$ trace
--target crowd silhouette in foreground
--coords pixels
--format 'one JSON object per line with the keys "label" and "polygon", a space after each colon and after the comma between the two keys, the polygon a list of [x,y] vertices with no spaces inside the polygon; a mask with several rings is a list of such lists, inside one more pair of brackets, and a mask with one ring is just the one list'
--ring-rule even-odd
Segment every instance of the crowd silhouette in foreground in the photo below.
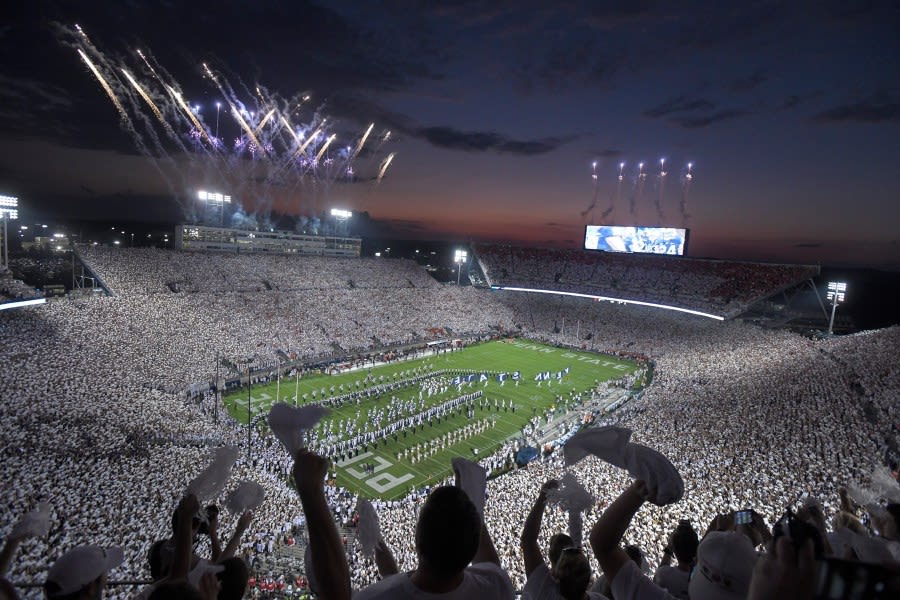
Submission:
{"label": "crowd silhouette in foreground", "polygon": [[[663,505],[678,501],[684,483],[671,481],[663,455],[628,465],[629,470],[644,468],[648,480],[634,479],[605,507],[590,529],[587,545],[582,544],[580,527],[572,527],[572,513],[581,510],[562,493],[554,498],[559,507],[569,513],[570,530],[551,535],[546,560],[537,541],[546,505],[561,481],[545,481],[520,532],[527,581],[521,597],[535,599],[678,599],[709,600],[787,598],[896,598],[900,591],[900,503],[872,504],[863,510],[863,521],[844,488],[838,490],[842,508],[829,534],[821,504],[807,500],[795,513],[790,506],[771,531],[761,516],[750,509],[717,515],[700,538],[690,520],[682,520],[667,538],[664,559],[651,577],[640,547],[623,545],[635,515],[647,504]],[[309,540],[307,563],[311,592],[320,598],[366,600],[396,598],[514,598],[513,582],[500,560],[484,516],[485,470],[465,460],[454,459],[455,485],[440,485],[429,492],[419,508],[414,533],[415,562],[411,570],[400,572],[390,547],[380,537],[371,553],[377,566],[380,580],[359,590],[353,588],[347,555],[325,493],[329,461],[301,447],[294,456],[292,479],[306,518]],[[202,508],[196,494],[182,496],[172,515],[172,536],[154,544],[147,558],[154,581],[134,594],[139,599],[240,599],[247,593],[250,576],[247,564],[234,553],[250,519],[246,512],[225,549],[219,547],[215,515]],[[109,572],[123,563],[123,549],[81,543],[50,564],[43,586],[46,597],[56,599],[102,598]],[[48,534],[49,515],[43,507],[22,517],[7,537],[0,558],[0,573],[5,574],[19,544],[30,537]],[[212,542],[209,558],[198,556],[196,542],[202,531]],[[15,588],[4,578],[0,587],[2,598],[18,598]],[[589,547],[603,574],[596,579],[587,556]],[[588,431],[587,435],[612,433],[614,437],[625,429],[611,427]],[[618,453],[606,438],[597,455]],[[477,474],[465,482],[460,467]],[[897,481],[884,493],[896,497]],[[668,564],[673,554],[679,559],[675,568]],[[581,485],[567,474],[569,487]]]}

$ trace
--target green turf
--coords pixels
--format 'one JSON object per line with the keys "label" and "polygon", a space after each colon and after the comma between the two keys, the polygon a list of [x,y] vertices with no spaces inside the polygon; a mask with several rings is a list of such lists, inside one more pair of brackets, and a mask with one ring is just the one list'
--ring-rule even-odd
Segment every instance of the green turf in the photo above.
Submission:
{"label": "green turf", "polygon": [[[341,395],[340,384],[354,387],[369,374],[391,380],[396,373],[401,378],[415,370],[426,371],[445,370],[471,372],[521,372],[521,380],[518,386],[508,379],[502,387],[492,376],[486,387],[483,383],[464,384],[461,393],[451,384],[445,394],[425,398],[425,408],[440,404],[463,394],[481,390],[491,406],[486,409],[476,409],[474,419],[467,418],[465,411],[407,432],[406,438],[400,433],[396,442],[390,437],[375,448],[369,445],[368,454],[334,465],[338,484],[365,496],[392,499],[405,494],[412,488],[439,481],[450,474],[450,459],[455,456],[473,457],[472,448],[477,448],[480,456],[488,455],[510,438],[519,434],[529,419],[548,410],[564,410],[564,406],[557,406],[557,396],[568,397],[572,391],[582,392],[593,389],[597,383],[629,374],[639,368],[634,362],[610,356],[552,347],[525,340],[510,342],[497,341],[471,346],[459,351],[332,376],[326,375],[307,376],[299,380],[283,378],[280,387],[281,400],[293,404],[295,389],[299,392],[300,404],[312,402],[312,391],[316,390],[318,400],[324,387],[326,397]],[[427,443],[449,432],[480,420],[496,420],[496,425],[413,464],[409,459],[397,459],[405,448]],[[354,421],[360,426],[368,419],[366,413],[369,408],[388,406],[392,394],[403,401],[415,400],[418,408],[419,385],[394,391],[376,399],[363,399],[361,404],[349,403],[331,412],[319,425],[320,430],[327,421]],[[253,386],[251,408],[254,417],[268,410],[276,396],[276,383]],[[247,392],[246,388],[225,396],[224,403],[232,416],[243,423],[247,423]],[[548,370],[553,374],[567,367],[571,370],[559,383],[555,378],[538,386],[534,375]],[[516,411],[493,408],[495,400],[513,401]],[[375,466],[375,473],[365,473],[362,466],[365,462]]]}

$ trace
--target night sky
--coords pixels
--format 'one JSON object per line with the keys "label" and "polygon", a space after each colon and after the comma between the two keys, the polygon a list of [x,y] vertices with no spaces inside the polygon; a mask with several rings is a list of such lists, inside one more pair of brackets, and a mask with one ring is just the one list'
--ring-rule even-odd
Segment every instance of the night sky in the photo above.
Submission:
{"label": "night sky", "polygon": [[[383,2],[233,1],[134,2],[15,2],[4,5],[0,41],[0,192],[21,197],[23,218],[180,221],[198,187],[227,187],[251,214],[311,215],[333,206],[369,213],[384,233],[405,238],[503,241],[578,248],[586,222],[688,227],[691,231],[689,255],[900,268],[900,5],[893,1],[739,2]],[[167,141],[143,154],[99,84],[76,53],[75,22],[109,63],[126,65],[153,94],[164,95],[133,52],[140,47],[177,83],[211,132],[222,95],[200,68],[204,62],[231,84],[247,108],[254,107],[254,87],[281,98],[310,95],[295,119],[326,115],[337,137],[333,148],[353,147],[372,121],[376,132],[359,156],[355,181],[260,176],[251,168],[229,172],[226,182],[197,167],[201,159]],[[218,125],[223,140],[241,135],[235,120],[223,110]],[[136,103],[140,115],[126,105],[145,146],[143,124],[150,111]],[[390,151],[396,155],[379,184],[373,176]],[[687,162],[693,163],[691,186],[684,185]],[[388,129],[392,137],[381,146],[373,140]],[[659,159],[666,158],[662,192]],[[637,177],[641,160],[646,178]]]}

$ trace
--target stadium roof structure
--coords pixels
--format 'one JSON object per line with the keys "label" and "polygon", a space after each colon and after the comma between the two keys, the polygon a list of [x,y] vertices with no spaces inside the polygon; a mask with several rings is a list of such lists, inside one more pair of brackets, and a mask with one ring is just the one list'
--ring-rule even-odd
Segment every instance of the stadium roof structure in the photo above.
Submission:
{"label": "stadium roof structure", "polygon": [[485,244],[473,245],[475,257],[473,283],[492,288],[521,292],[566,295],[627,304],[634,304],[678,311],[719,320],[736,318],[761,301],[810,282],[821,271],[816,265],[777,264],[689,258],[676,256],[603,253],[578,250],[535,248]]}

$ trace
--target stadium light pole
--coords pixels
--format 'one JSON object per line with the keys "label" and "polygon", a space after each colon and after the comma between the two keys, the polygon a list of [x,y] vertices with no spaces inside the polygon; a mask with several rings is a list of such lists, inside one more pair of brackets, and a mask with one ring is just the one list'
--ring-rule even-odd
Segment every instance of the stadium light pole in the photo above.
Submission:
{"label": "stadium light pole", "polygon": [[456,250],[454,256],[454,261],[457,265],[457,284],[459,287],[460,281],[461,265],[467,261],[467,251],[463,250]]}
{"label": "stadium light pole", "polygon": [[198,190],[197,196],[200,201],[218,206],[220,214],[220,226],[224,228],[224,206],[231,203],[231,196],[216,192],[210,192],[203,190]]}
{"label": "stadium light pole", "polygon": [[0,213],[3,219],[3,266],[7,269],[9,265],[8,256],[8,220],[18,218],[18,198],[12,196],[0,195]]}
{"label": "stadium light pole", "polygon": [[829,282],[826,296],[827,300],[832,301],[832,310],[829,322],[828,335],[833,335],[833,325],[837,306],[845,301],[845,296],[847,288],[847,283],[843,282]]}
{"label": "stadium light pole", "polygon": [[348,235],[348,227],[347,225],[348,221],[352,216],[352,211],[346,210],[345,209],[331,208],[330,214],[338,223],[343,231],[343,235]]}

